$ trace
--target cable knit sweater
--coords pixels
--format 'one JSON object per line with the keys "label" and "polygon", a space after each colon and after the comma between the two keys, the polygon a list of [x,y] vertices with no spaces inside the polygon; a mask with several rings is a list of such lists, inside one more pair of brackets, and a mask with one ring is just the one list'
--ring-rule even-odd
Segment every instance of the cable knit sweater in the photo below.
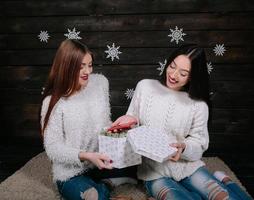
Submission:
{"label": "cable knit sweater", "polygon": [[[58,180],[63,181],[81,173],[94,166],[93,164],[87,161],[83,162],[80,161],[78,155],[80,151],[93,152],[98,151],[98,135],[102,128],[110,124],[109,88],[108,80],[102,75],[96,74],[89,75],[89,80],[87,86],[83,88],[78,92],[68,98],[62,97],[57,103],[52,111],[49,121],[44,133],[44,145],[46,152],[52,163],[54,181]],[[42,123],[44,119],[48,106],[51,97],[49,96],[43,100],[41,115]]]}
{"label": "cable knit sweater", "polygon": [[160,163],[147,158],[143,158],[141,166],[138,169],[138,177],[143,180],[152,180],[164,177],[171,177],[177,181],[178,181],[192,174],[200,167],[205,164],[200,160],[204,151],[208,148],[209,139],[207,126],[208,116],[208,107],[205,102],[201,101],[192,100],[186,92],[172,90],[164,86],[157,80],[146,79],[141,81],[138,83],[133,97],[127,113],[138,118],[140,124],[149,126],[165,132],[171,137],[172,141],[185,142],[186,147],[179,161],[175,162],[171,161],[167,161]]}

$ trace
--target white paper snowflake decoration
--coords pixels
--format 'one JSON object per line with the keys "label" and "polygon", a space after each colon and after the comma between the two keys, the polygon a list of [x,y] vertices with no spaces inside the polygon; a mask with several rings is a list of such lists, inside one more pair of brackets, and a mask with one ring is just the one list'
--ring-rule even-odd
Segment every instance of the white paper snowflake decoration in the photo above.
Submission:
{"label": "white paper snowflake decoration", "polygon": [[175,30],[171,29],[170,28],[171,34],[167,35],[170,37],[171,37],[171,41],[170,42],[176,41],[176,44],[178,44],[180,40],[183,41],[184,41],[183,36],[187,35],[187,34],[182,32],[183,30],[182,28],[178,29],[177,25],[175,28]]}
{"label": "white paper snowflake decoration", "polygon": [[132,99],[132,98],[134,94],[134,88],[129,89],[128,87],[126,91],[125,90],[125,95],[127,99]]}
{"label": "white paper snowflake decoration", "polygon": [[115,44],[113,43],[111,48],[108,44],[107,46],[108,48],[109,49],[104,52],[107,53],[107,57],[105,58],[109,58],[111,57],[112,62],[114,59],[115,58],[119,59],[119,54],[123,53],[120,51],[119,50],[120,46],[116,47],[115,48]]}
{"label": "white paper snowflake decoration", "polygon": [[38,37],[41,43],[42,42],[46,42],[47,43],[50,36],[49,35],[47,31],[40,31],[40,35],[39,33]]}
{"label": "white paper snowflake decoration", "polygon": [[159,67],[156,69],[160,71],[159,74],[161,76],[163,72],[167,62],[166,58],[163,63],[161,62],[159,62],[160,67]]}
{"label": "white paper snowflake decoration", "polygon": [[45,87],[40,88],[43,89],[41,91],[41,95],[43,95],[45,90]]}
{"label": "white paper snowflake decoration", "polygon": [[216,56],[223,56],[226,50],[224,46],[224,44],[216,44],[216,45],[213,50]]}
{"label": "white paper snowflake decoration", "polygon": [[209,75],[212,71],[213,69],[212,63],[211,62],[207,62],[207,70]]}
{"label": "white paper snowflake decoration", "polygon": [[216,94],[216,92],[215,94],[212,90],[210,93],[209,91],[209,99],[212,100],[215,98]]}
{"label": "white paper snowflake decoration", "polygon": [[76,32],[75,26],[72,31],[69,29],[68,28],[68,33],[64,34],[64,36],[65,36],[69,39],[83,39],[79,36],[80,32],[81,31],[78,31]]}

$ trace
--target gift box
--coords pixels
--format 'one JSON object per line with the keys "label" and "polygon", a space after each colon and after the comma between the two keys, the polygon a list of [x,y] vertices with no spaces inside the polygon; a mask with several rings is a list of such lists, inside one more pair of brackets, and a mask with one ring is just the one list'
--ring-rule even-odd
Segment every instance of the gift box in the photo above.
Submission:
{"label": "gift box", "polygon": [[163,162],[167,160],[172,156],[176,154],[178,148],[172,147],[168,144],[172,143],[177,141],[176,140],[172,138],[171,138],[166,134],[161,131],[145,126],[141,126],[136,128],[129,130],[127,135],[127,139],[131,145],[134,151],[134,152],[158,162]]}
{"label": "gift box", "polygon": [[126,132],[118,133],[112,133],[102,132],[99,136],[99,152],[103,153],[107,155],[113,160],[112,164],[114,168],[122,168],[135,165],[141,164],[142,160],[140,155],[134,152],[130,144],[127,140],[127,134]]}

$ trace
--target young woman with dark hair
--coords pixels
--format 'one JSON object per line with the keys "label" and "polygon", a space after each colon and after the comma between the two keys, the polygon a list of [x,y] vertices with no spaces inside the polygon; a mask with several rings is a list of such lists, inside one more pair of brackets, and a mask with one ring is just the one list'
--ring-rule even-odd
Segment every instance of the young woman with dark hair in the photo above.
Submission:
{"label": "young woman with dark hair", "polygon": [[188,75],[188,79],[187,79],[186,83],[179,86],[176,84],[172,85],[171,89],[179,90],[180,91],[184,91],[188,93],[189,97],[195,100],[202,100],[208,104],[206,105],[210,105],[209,94],[209,75],[207,71],[206,64],[206,56],[204,50],[200,48],[195,48],[195,46],[193,45],[186,45],[182,47],[175,50],[167,60],[166,66],[169,68],[165,68],[162,74],[160,82],[164,85],[167,86],[167,82],[168,82],[173,79],[167,79],[167,73],[171,68],[173,72],[173,70],[176,65],[174,59],[181,55],[185,55],[189,58],[191,67],[190,71],[185,73],[183,69],[182,72],[179,77],[186,78],[186,75]]}
{"label": "young woman with dark hair", "polygon": [[205,167],[205,163],[201,160],[203,153],[207,150],[209,141],[208,130],[207,125],[209,113],[209,78],[207,70],[205,53],[203,48],[191,45],[181,47],[175,51],[169,58],[163,73],[161,81],[150,79],[141,80],[136,87],[134,95],[128,109],[127,114],[117,119],[111,126],[112,129],[117,126],[130,125],[138,123],[150,127],[155,128],[169,135],[176,143],[169,144],[178,149],[177,153],[167,161],[159,163],[143,156],[142,163],[138,168],[138,178],[143,180],[148,193],[153,197],[157,199],[194,200],[201,199],[212,199],[216,200],[229,199],[241,199],[211,174],[208,171]]}

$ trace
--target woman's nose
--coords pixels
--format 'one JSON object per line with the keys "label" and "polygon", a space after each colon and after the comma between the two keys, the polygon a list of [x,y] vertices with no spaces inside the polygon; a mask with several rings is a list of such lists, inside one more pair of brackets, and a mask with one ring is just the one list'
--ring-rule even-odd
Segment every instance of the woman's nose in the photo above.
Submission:
{"label": "woman's nose", "polygon": [[84,67],[84,71],[83,72],[87,74],[89,74],[89,68],[88,67]]}
{"label": "woman's nose", "polygon": [[177,78],[178,77],[178,73],[176,69],[172,74],[172,78]]}

